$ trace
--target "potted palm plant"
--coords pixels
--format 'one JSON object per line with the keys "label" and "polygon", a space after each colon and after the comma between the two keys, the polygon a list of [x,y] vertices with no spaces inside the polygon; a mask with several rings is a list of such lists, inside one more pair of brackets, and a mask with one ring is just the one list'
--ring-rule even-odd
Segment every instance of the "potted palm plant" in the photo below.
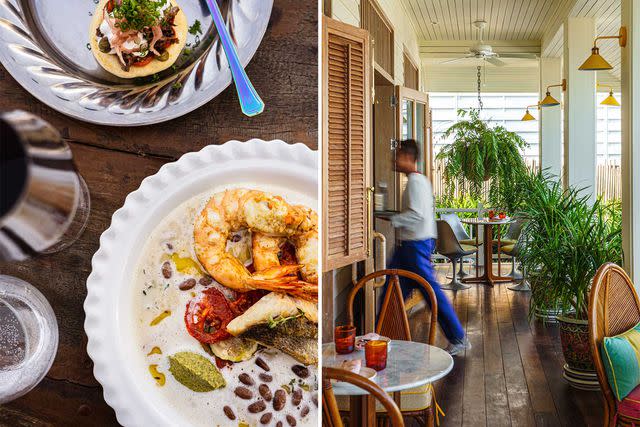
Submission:
{"label": "potted palm plant", "polygon": [[622,263],[621,210],[619,202],[605,203],[598,199],[594,203],[583,191],[573,188],[565,189],[557,179],[544,173],[530,174],[526,187],[526,203],[522,204],[521,213],[526,222],[523,231],[526,243],[520,252],[522,263],[528,271],[532,290],[531,307],[530,313],[543,312],[551,308],[559,310],[560,335],[565,361],[564,376],[572,386],[585,389],[598,389],[598,384],[588,344],[588,318],[587,313],[589,292],[592,278],[599,266],[606,262]]}
{"label": "potted palm plant", "polygon": [[[457,115],[462,119],[444,131],[443,140],[453,136],[453,142],[447,145],[438,153],[437,158],[445,162],[443,174],[448,191],[453,195],[456,187],[469,190],[471,197],[478,199],[487,199],[493,204],[500,193],[500,187],[514,181],[515,176],[527,169],[522,157],[522,151],[528,145],[518,134],[509,131],[501,126],[491,126],[489,122],[480,119],[480,111],[476,109],[465,110],[460,108]],[[491,184],[488,195],[483,193],[483,183],[491,179]]]}

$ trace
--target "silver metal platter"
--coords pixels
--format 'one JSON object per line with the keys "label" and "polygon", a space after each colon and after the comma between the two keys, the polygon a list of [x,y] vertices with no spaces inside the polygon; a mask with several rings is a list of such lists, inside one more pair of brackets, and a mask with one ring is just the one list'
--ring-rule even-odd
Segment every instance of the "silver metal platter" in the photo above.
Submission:
{"label": "silver metal platter", "polygon": [[[0,61],[16,80],[35,97],[58,111],[81,120],[98,124],[121,126],[136,126],[162,122],[184,115],[211,100],[227,87],[232,81],[230,70],[216,31],[204,0],[178,0],[179,5],[185,13],[190,25],[199,19],[203,33],[198,40],[189,33],[188,46],[173,67],[161,73],[142,79],[121,79],[103,70],[94,58],[88,46],[89,28],[96,5],[93,0],[0,0]],[[218,0],[238,49],[240,60],[246,66],[254,55],[266,31],[274,0]]]}

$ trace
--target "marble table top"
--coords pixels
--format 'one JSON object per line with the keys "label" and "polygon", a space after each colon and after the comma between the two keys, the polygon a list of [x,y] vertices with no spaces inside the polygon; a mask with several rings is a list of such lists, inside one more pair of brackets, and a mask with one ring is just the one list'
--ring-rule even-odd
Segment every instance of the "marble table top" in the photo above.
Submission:
{"label": "marble table top", "polygon": [[511,218],[507,217],[503,219],[496,218],[491,220],[487,217],[481,218],[461,218],[461,222],[468,224],[477,225],[494,225],[509,224],[515,221]]}
{"label": "marble table top", "polygon": [[[440,348],[417,342],[392,340],[389,345],[388,351],[387,366],[384,370],[378,372],[372,381],[381,387],[385,392],[394,392],[416,387],[433,382],[445,376],[452,370],[454,363],[452,358],[447,352]],[[322,350],[323,366],[339,367],[344,360],[362,359],[362,366],[365,366],[365,357],[364,350],[358,350],[346,355],[335,354],[335,348],[333,343],[323,344]],[[345,382],[333,382],[332,387],[335,395],[363,395],[368,393],[357,387]]]}

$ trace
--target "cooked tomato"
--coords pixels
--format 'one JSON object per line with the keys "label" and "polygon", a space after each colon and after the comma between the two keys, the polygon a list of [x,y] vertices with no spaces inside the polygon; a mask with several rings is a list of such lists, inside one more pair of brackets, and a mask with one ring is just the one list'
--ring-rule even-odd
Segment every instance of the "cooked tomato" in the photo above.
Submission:
{"label": "cooked tomato", "polygon": [[264,291],[259,290],[256,290],[243,293],[237,293],[237,297],[234,301],[230,303],[231,307],[236,317],[242,314],[249,308],[253,305],[267,293]]}
{"label": "cooked tomato", "polygon": [[154,58],[154,56],[150,54],[147,55],[147,56],[133,63],[132,65],[138,67],[142,67],[148,65]]}
{"label": "cooked tomato", "polygon": [[187,305],[184,319],[188,332],[200,342],[210,344],[218,342],[231,337],[226,328],[229,322],[236,316],[230,302],[226,298],[220,291],[215,288],[209,288],[203,291],[201,295],[191,300]]}
{"label": "cooked tomato", "polygon": [[106,7],[108,12],[112,12],[115,6],[115,0],[111,0],[107,2]]}
{"label": "cooked tomato", "polygon": [[216,365],[218,369],[221,369],[227,366],[233,365],[233,362],[222,359],[216,356],[214,356],[215,358]]}

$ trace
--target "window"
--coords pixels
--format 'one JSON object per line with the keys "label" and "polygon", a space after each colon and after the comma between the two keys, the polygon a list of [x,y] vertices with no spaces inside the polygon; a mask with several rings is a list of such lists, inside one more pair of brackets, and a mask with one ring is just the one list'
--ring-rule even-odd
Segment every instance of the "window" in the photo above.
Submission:
{"label": "window", "polygon": [[[539,136],[538,121],[521,121],[527,105],[532,105],[538,103],[538,93],[488,93],[482,95],[483,109],[481,116],[484,119],[490,119],[492,123],[504,126],[508,130],[518,133],[529,145],[524,154],[525,159],[531,161],[537,160],[539,155]],[[443,146],[451,142],[442,139],[443,133],[458,120],[457,112],[458,108],[478,108],[477,94],[468,92],[464,93],[430,93],[429,96],[432,113],[433,129],[433,143],[434,157]],[[540,115],[535,107],[529,110],[537,119]]]}
{"label": "window", "polygon": [[[610,94],[607,92],[597,92],[597,99],[598,104],[597,113],[597,158],[599,164],[612,163],[619,164],[621,155],[621,112],[620,107],[606,106],[599,104]],[[621,97],[621,93],[614,93],[614,97],[619,101]]]}

